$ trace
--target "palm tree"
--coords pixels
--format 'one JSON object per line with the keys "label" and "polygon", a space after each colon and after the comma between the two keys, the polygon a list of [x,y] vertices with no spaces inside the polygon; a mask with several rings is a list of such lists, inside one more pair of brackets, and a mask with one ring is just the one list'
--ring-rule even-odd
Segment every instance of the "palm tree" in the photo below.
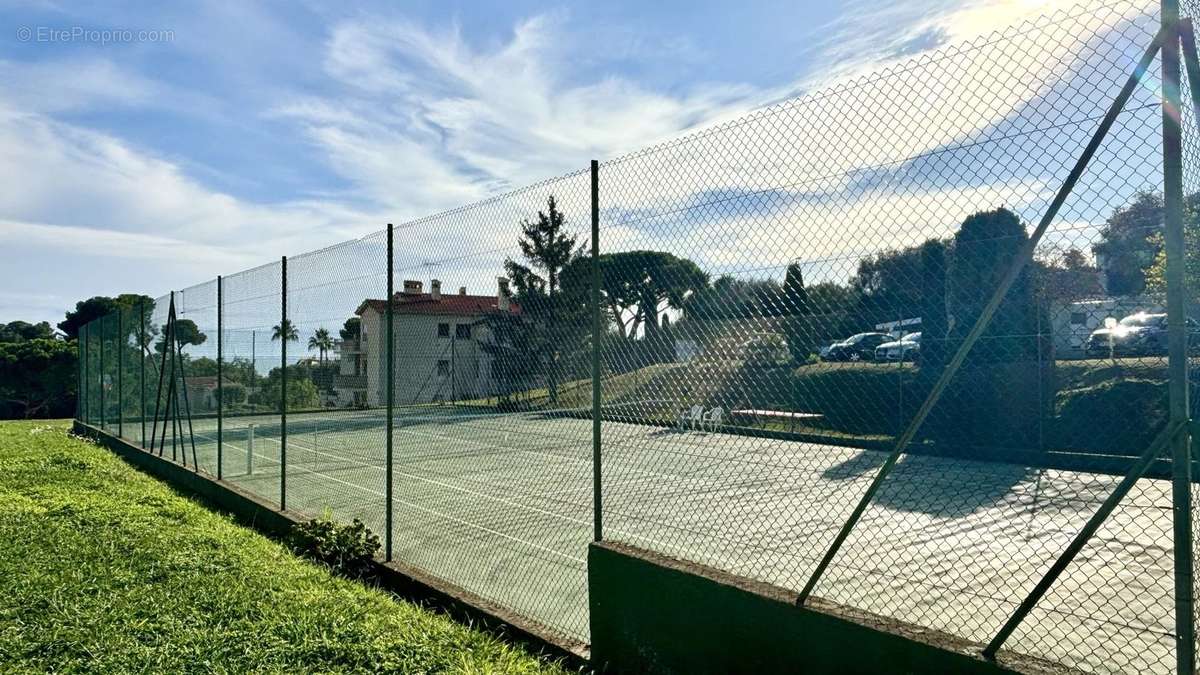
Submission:
{"label": "palm tree", "polygon": [[326,353],[333,348],[333,341],[329,331],[325,328],[318,328],[308,342],[308,348],[318,350],[319,354],[319,362],[323,367],[325,364]]}
{"label": "palm tree", "polygon": [[282,324],[273,326],[271,341],[278,341],[282,339],[289,341],[299,341],[299,336],[297,330],[290,321],[285,319]]}

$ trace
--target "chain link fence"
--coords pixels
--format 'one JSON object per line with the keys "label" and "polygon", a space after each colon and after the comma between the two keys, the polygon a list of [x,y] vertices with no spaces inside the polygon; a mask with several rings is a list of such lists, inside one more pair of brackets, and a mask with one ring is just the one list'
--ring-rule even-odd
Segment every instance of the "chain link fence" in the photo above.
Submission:
{"label": "chain link fence", "polygon": [[[1177,44],[1153,0],[1083,4],[895,65],[692,135],[498,197],[129,306],[84,327],[80,335],[80,418],[303,515],[361,520],[385,538],[386,556],[440,578],[576,642],[588,641],[586,546],[601,536],[796,590],[801,598],[922,627],[1049,664],[1096,672],[1166,672],[1188,657],[1195,631],[1176,622],[1176,582],[1192,546],[1176,512],[1190,489],[1168,391],[1187,392],[1195,378],[1174,378],[1171,363],[1195,367],[1200,329],[1195,273],[1200,229],[1200,147],[1192,79],[1182,81],[1183,106],[1162,105],[1158,47]],[[1182,197],[1172,196],[1164,162],[1173,123],[1181,130]],[[1182,214],[1182,281],[1168,273],[1167,214]]]}

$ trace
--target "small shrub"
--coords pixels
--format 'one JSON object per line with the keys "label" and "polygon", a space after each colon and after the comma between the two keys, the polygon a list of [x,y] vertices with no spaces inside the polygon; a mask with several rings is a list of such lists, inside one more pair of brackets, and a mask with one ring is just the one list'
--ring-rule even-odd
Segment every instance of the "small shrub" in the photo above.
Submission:
{"label": "small shrub", "polygon": [[294,527],[292,535],[292,547],[299,554],[327,565],[334,573],[352,578],[364,578],[370,576],[373,558],[381,547],[380,539],[357,518],[349,525],[336,523],[327,517],[298,524]]}

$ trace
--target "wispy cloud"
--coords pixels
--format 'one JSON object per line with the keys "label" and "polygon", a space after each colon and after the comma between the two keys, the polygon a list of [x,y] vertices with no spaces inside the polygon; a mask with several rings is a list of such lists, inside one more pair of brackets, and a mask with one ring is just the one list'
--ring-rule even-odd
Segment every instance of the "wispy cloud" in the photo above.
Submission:
{"label": "wispy cloud", "polygon": [[555,38],[563,29],[561,16],[541,15],[519,23],[505,42],[487,49],[466,43],[458,26],[429,30],[408,22],[345,21],[333,28],[324,62],[326,72],[338,85],[336,96],[299,98],[278,107],[275,113],[297,121],[310,141],[326,152],[332,165],[362,188],[365,195],[381,203],[443,208],[552,175],[581,168],[592,158],[619,154],[763,101],[765,93],[744,85],[708,84],[678,96],[660,94],[614,74],[593,82],[573,83],[569,77],[570,54]]}
{"label": "wispy cloud", "polygon": [[[0,91],[0,182],[0,240],[19,265],[4,266],[7,286],[54,298],[135,289],[156,293],[263,261],[327,244],[486,197],[721,122],[823,82],[837,81],[1070,4],[1070,0],[927,0],[883,5],[857,0],[827,27],[808,70],[762,85],[694,80],[664,89],[612,65],[619,59],[662,57],[690,63],[708,58],[702,41],[683,36],[655,45],[636,30],[615,33],[607,54],[582,50],[568,37],[586,32],[565,12],[542,13],[516,21],[509,31],[482,40],[453,21],[421,22],[386,11],[323,16],[315,38],[263,10],[226,6],[209,12],[171,46],[181,60],[201,61],[218,71],[218,84],[238,89],[237,107],[148,60],[123,61],[110,52],[83,52],[55,60],[0,60],[0,79],[13,84]],[[969,138],[1045,92],[1045,82],[1010,82],[1015,97],[980,96],[970,82],[996,76],[993,64],[963,55],[956,64],[963,76],[937,87],[915,88],[901,78],[880,82],[868,100],[851,96],[793,106],[775,117],[789,120],[787,134],[761,114],[750,119],[737,143],[690,150],[691,174],[668,154],[644,160],[645,174],[606,191],[607,205],[637,212],[677,208],[705,190],[759,190],[782,185],[805,191],[838,190],[856,168],[877,166]],[[205,116],[254,128],[267,149],[282,147],[311,164],[296,171],[337,177],[338,185],[250,199],[213,186],[212,176],[230,175],[227,185],[256,181],[256,166],[208,165],[194,156],[166,151],[155,136],[189,134],[188,121]],[[1032,43],[1005,72],[1018,73],[1041,61],[1069,70],[1065,43]],[[940,198],[976,202],[987,186],[943,188]],[[867,213],[857,204],[820,220],[832,227]],[[226,46],[198,30],[206,22],[231,29]],[[453,236],[442,232],[424,244],[432,255],[453,246]],[[37,270],[53,256],[71,270],[57,279]],[[17,317],[23,306],[0,296],[0,320]],[[253,59],[256,38],[279,44],[279,51]],[[899,111],[908,116],[898,122],[923,134],[889,135]],[[126,113],[135,121],[122,127],[105,118]],[[104,255],[117,262],[89,278]],[[734,252],[723,248],[710,261],[722,265]],[[745,241],[749,251],[769,250],[761,239]],[[481,268],[472,273],[484,282],[495,273]],[[170,109],[167,123],[152,116]]]}

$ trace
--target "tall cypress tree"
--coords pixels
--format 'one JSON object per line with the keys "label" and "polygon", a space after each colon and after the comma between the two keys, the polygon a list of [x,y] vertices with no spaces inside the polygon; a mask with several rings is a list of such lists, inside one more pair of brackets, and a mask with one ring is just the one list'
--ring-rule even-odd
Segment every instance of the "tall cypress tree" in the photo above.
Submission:
{"label": "tall cypress tree", "polygon": [[536,350],[529,356],[546,368],[550,403],[555,406],[558,398],[559,352],[565,332],[559,322],[568,318],[559,311],[560,279],[562,270],[578,252],[576,248],[576,237],[565,231],[566,217],[558,208],[554,195],[549,195],[547,202],[547,210],[538,212],[536,220],[523,219],[520,225],[522,233],[518,242],[525,264],[507,258],[504,265],[522,312],[532,319],[529,325],[539,335],[533,341]]}

